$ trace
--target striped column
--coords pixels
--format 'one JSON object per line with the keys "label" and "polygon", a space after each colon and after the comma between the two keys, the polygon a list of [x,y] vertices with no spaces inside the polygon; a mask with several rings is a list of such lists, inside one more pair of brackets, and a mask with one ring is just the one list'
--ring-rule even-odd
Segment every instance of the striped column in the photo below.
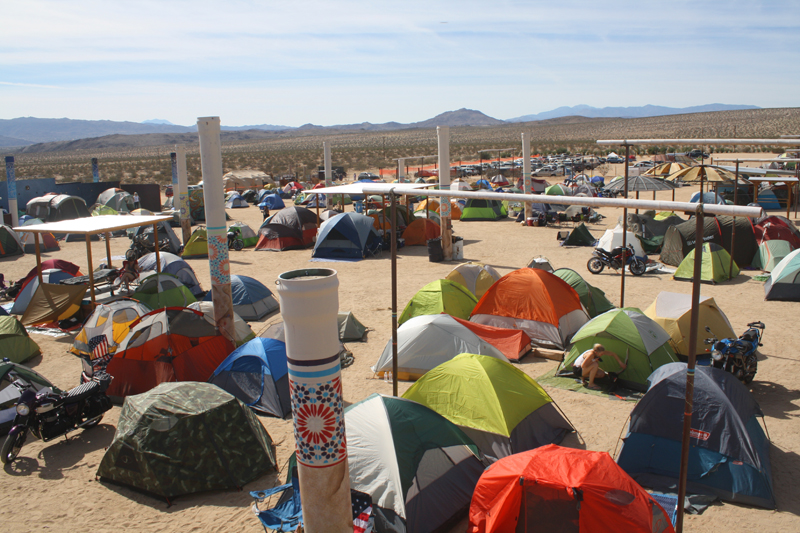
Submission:
{"label": "striped column", "polygon": [[304,269],[282,273],[277,280],[277,292],[280,298],[286,344],[291,401],[301,497],[303,503],[305,531],[309,533],[338,532],[353,532],[346,442],[337,317],[338,311],[338,275],[334,269]]}
{"label": "striped column", "polygon": [[19,225],[19,221],[15,172],[15,160],[13,156],[6,156],[5,160],[6,164],[7,187],[8,205],[12,220],[12,227],[16,227]]}
{"label": "striped column", "polygon": [[[530,141],[528,134],[523,132],[521,134],[523,166],[523,194],[531,194],[532,184],[531,180]],[[524,205],[524,222],[526,222],[532,215],[531,203],[527,201]]]}
{"label": "striped column", "polygon": [[93,158],[92,157],[91,162],[93,181],[94,183],[98,183],[100,180],[99,171],[98,160],[97,158]]}

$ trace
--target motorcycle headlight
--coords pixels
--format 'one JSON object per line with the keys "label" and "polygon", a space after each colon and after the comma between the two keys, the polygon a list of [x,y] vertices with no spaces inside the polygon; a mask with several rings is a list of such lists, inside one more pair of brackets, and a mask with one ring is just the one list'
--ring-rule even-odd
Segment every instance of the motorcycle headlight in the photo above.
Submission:
{"label": "motorcycle headlight", "polygon": [[30,412],[30,408],[27,404],[21,403],[16,406],[16,411],[18,415],[23,416],[27,416]]}
{"label": "motorcycle headlight", "polygon": [[711,355],[713,360],[717,361],[721,361],[723,357],[722,356],[721,352],[715,349],[716,350],[712,350]]}

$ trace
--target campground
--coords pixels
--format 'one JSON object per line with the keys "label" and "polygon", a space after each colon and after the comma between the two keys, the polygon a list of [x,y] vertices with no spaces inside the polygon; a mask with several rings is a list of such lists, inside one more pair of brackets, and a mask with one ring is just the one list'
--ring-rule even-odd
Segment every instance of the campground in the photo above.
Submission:
{"label": "campground", "polygon": [[[153,531],[172,532],[199,531],[262,531],[261,526],[250,510],[252,500],[246,491],[268,488],[284,482],[287,462],[295,447],[291,420],[258,417],[277,446],[279,473],[268,474],[240,491],[203,493],[180,497],[170,506],[157,498],[94,480],[97,468],[114,433],[121,406],[115,406],[95,429],[73,433],[68,444],[62,437],[47,443],[29,440],[15,464],[6,466],[0,490],[3,503],[0,513],[5,532],[39,531],[54,528],[64,531]],[[762,272],[743,268],[739,277],[718,285],[702,285],[701,294],[713,297],[726,314],[738,336],[749,321],[762,320],[766,325],[758,372],[750,388],[766,416],[777,512],[716,501],[700,515],[685,515],[687,532],[741,531],[800,532],[800,361],[797,351],[797,302],[764,301],[763,282],[751,279]],[[311,249],[274,252],[247,249],[230,254],[231,273],[256,278],[272,290],[280,273],[310,266],[332,268],[339,273],[339,311],[351,311],[368,329],[366,342],[345,343],[356,361],[342,371],[345,405],[361,401],[373,393],[392,394],[392,385],[370,371],[391,337],[391,264],[389,251],[358,262],[310,263]],[[555,268],[569,267],[604,292],[611,303],[620,304],[620,274],[607,270],[593,276],[586,268],[592,247],[560,247],[556,233],[574,228],[572,222],[549,227],[524,227],[510,219],[493,222],[453,222],[454,234],[464,238],[464,260],[491,264],[502,276],[524,266],[535,256],[545,256]],[[634,403],[621,397],[570,391],[543,385],[583,437],[568,436],[563,445],[614,453]],[[432,281],[444,278],[460,261],[430,263],[426,246],[406,246],[398,251],[398,315],[415,292]],[[26,363],[65,390],[77,385],[81,366],[79,359],[66,351],[72,344],[72,334],[56,337],[31,333],[44,353]],[[649,272],[640,277],[626,275],[625,305],[645,310],[661,291],[691,293],[691,282],[674,281],[671,274]],[[41,254],[43,259],[58,258],[78,264],[85,273],[88,264],[84,242],[61,243],[61,251]],[[1,260],[6,280],[22,278],[35,264],[34,254]],[[557,362],[528,355],[518,365],[524,372],[535,379],[555,369]],[[596,238],[615,226],[622,209],[605,208],[598,211],[606,218],[586,226]],[[241,220],[257,231],[262,213],[253,206],[245,209],[228,209],[232,223]],[[204,289],[211,290],[207,259],[188,259]],[[256,336],[281,319],[278,312],[250,324]],[[112,255],[123,255],[131,242],[123,236],[111,240]],[[698,186],[676,189],[676,201],[687,201]],[[105,242],[91,243],[95,263],[105,256]],[[658,192],[657,200],[670,200],[672,192]],[[410,387],[410,382],[399,382],[400,394]],[[452,531],[465,531],[466,522]],[[653,198],[650,192],[641,194],[642,199]],[[548,178],[549,183],[558,183],[561,178]]]}

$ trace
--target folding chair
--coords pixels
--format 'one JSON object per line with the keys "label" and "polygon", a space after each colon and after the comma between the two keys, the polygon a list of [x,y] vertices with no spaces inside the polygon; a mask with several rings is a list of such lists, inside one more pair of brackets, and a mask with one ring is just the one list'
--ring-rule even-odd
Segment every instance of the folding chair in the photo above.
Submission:
{"label": "folding chair", "polygon": [[[303,523],[298,476],[294,475],[290,483],[262,491],[251,491],[250,494],[255,500],[252,507],[252,511],[259,519],[266,531],[271,530],[279,532],[293,532]],[[282,493],[275,507],[265,510],[259,510],[258,504],[271,496]]]}

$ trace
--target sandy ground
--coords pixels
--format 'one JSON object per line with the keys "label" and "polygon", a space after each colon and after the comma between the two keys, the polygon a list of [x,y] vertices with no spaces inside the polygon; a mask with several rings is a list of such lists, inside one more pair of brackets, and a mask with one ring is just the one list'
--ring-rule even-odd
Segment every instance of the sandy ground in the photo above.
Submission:
{"label": "sandy ground", "polygon": [[[0,519],[4,531],[15,532],[57,529],[64,531],[262,531],[261,526],[249,509],[251,499],[246,492],[215,492],[181,497],[169,508],[164,501],[94,480],[97,467],[113,436],[120,408],[115,406],[96,429],[76,432],[69,443],[61,439],[47,443],[28,441],[17,461],[0,473]],[[771,511],[718,502],[698,516],[686,516],[687,530],[700,532],[769,530],[791,532],[800,530],[800,455],[798,411],[800,404],[796,326],[798,303],[764,301],[762,283],[750,278],[760,273],[746,270],[736,280],[715,286],[704,285],[701,293],[714,297],[739,333],[750,320],[762,320],[766,323],[762,360],[752,390],[765,413],[772,444],[770,450],[778,511]],[[313,263],[338,270],[340,310],[351,310],[369,329],[367,342],[347,344],[356,357],[354,365],[343,370],[345,400],[350,404],[375,392],[391,394],[391,384],[373,377],[369,367],[374,364],[391,334],[390,255],[386,253],[379,257],[354,263]],[[591,283],[603,289],[611,301],[619,304],[620,276],[612,271],[592,276],[585,267],[591,248],[560,248],[555,233],[565,227],[528,228],[507,220],[496,222],[453,222],[455,233],[465,239],[464,259],[491,264],[503,274],[524,266],[534,256],[545,255],[555,267],[573,267]],[[633,403],[550,388],[548,391],[579,430],[585,444],[573,435],[564,444],[613,453]],[[310,250],[273,253],[248,250],[231,253],[231,273],[253,276],[271,287],[281,272],[309,266]],[[404,247],[398,259],[398,312],[420,287],[447,274],[458,262],[429,263],[426,247]],[[72,337],[55,338],[33,333],[44,354],[28,363],[63,389],[76,385],[80,369],[79,360],[67,352]],[[645,309],[660,291],[691,293],[691,284],[672,280],[670,275],[649,273],[641,277],[626,276],[625,304]],[[290,420],[260,419],[277,445],[281,480],[294,445]],[[0,261],[6,280],[20,278],[36,264],[33,255]],[[86,251],[83,243],[65,243],[60,252],[46,255],[71,260],[86,270]],[[555,367],[556,362],[527,356],[520,367],[534,379]],[[229,210],[231,217],[257,228],[261,218],[258,208]],[[621,210],[603,209],[604,223],[589,226],[596,237],[615,225]],[[203,259],[190,261],[205,289],[210,288],[208,263]],[[245,491],[274,486],[279,474],[268,475],[245,487]],[[275,314],[251,325],[257,335],[281,317]],[[129,244],[126,237],[112,240],[112,254],[122,254]],[[687,200],[696,187],[678,189],[677,200]],[[93,243],[94,258],[105,256],[104,242]],[[659,193],[658,199],[669,200],[672,193]],[[400,383],[401,394],[410,384]]]}

